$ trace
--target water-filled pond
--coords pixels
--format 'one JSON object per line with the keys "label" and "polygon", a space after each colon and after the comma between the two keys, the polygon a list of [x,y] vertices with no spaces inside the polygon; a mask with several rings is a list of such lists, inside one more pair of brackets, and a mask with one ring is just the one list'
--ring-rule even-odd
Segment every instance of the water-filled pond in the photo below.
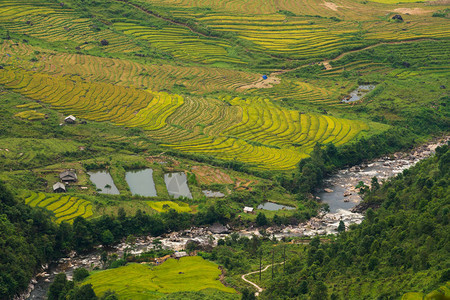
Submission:
{"label": "water-filled pond", "polygon": [[187,183],[187,177],[185,173],[183,172],[179,172],[177,173],[167,173],[164,175],[164,179],[169,195],[175,197],[173,198],[185,197],[191,199],[192,199],[192,196]]}
{"label": "water-filled pond", "polygon": [[95,185],[99,193],[106,194],[119,195],[117,194],[121,194],[115,185],[113,180],[109,172],[102,170],[103,171],[98,171],[88,172],[90,179]]}
{"label": "water-filled pond", "polygon": [[357,89],[353,91],[341,101],[344,103],[347,103],[357,101],[364,97],[365,95],[375,88],[375,85],[359,85]]}
{"label": "water-filled pond", "polygon": [[204,195],[208,198],[221,198],[225,196],[225,194],[219,191],[205,190],[202,191]]}
{"label": "water-filled pond", "polygon": [[156,197],[157,195],[155,184],[153,178],[153,169],[145,169],[141,170],[130,171],[126,172],[125,178],[132,194],[137,195],[151,197]]}
{"label": "water-filled pond", "polygon": [[262,204],[261,204],[256,208],[261,209],[273,211],[276,211],[284,209],[285,210],[291,210],[295,209],[295,207],[283,205],[278,204],[271,202],[266,202]]}

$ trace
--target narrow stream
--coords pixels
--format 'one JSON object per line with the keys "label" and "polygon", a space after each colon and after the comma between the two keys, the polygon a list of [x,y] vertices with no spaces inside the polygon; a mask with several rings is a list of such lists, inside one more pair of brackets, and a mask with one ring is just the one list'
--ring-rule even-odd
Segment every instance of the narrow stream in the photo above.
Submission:
{"label": "narrow stream", "polygon": [[[421,160],[433,154],[436,147],[448,141],[450,137],[446,137],[439,142],[435,141],[417,148],[407,153],[396,153],[389,157],[384,157],[372,162],[341,170],[325,181],[325,188],[316,195],[318,200],[328,204],[330,211],[308,221],[294,226],[290,225],[279,228],[267,228],[267,232],[277,238],[310,236],[328,234],[335,234],[339,223],[342,219],[346,226],[354,223],[359,224],[363,219],[363,215],[349,211],[361,201],[361,197],[359,196],[355,187],[362,180],[366,185],[370,185],[371,178],[376,176],[381,184],[382,180],[395,175],[412,166]],[[135,244],[131,245],[125,243],[117,244],[109,254],[116,253],[120,259],[127,248],[129,253],[138,254],[151,250],[159,244],[165,249],[171,249],[175,251],[183,250],[187,242],[191,240],[197,241],[201,244],[216,246],[219,239],[226,237],[230,233],[212,233],[207,226],[178,232],[174,232],[157,237],[147,236],[138,238]],[[42,268],[44,270],[30,282],[29,291],[14,299],[44,299],[50,284],[58,273],[65,272],[70,280],[74,269],[81,267],[91,270],[97,266],[101,267],[100,253],[101,248],[89,254],[83,256],[73,253],[69,256]],[[243,236],[260,235],[258,228],[249,228],[236,232]],[[155,243],[155,239],[160,242]]]}

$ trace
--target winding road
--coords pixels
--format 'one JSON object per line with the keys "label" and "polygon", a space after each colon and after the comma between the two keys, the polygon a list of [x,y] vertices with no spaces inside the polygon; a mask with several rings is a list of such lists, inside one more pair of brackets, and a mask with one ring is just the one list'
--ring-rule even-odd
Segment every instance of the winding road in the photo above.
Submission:
{"label": "winding road", "polygon": [[[257,291],[255,294],[255,296],[259,296],[259,295],[263,290],[263,288],[262,288],[253,282],[252,282],[244,277],[253,274],[261,272],[259,270],[251,272],[250,272],[241,276],[242,279],[246,282],[254,286],[257,290]],[[283,262],[280,263],[267,265],[263,270],[262,268],[261,273],[262,272],[266,271],[269,267],[277,265],[283,264]]]}

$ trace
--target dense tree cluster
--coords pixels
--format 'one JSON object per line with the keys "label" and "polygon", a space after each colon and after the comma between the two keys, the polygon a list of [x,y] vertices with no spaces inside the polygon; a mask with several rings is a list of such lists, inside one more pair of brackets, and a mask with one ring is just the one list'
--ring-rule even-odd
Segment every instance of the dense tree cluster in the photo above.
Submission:
{"label": "dense tree cluster", "polygon": [[51,220],[47,212],[42,209],[34,209],[15,200],[13,195],[0,181],[0,290],[0,299],[9,299],[19,291],[26,289],[33,274],[36,269],[50,260],[59,256],[61,252],[67,249],[65,241],[64,232],[55,224]]}
{"label": "dense tree cluster", "polygon": [[[335,241],[330,243],[320,243],[319,239],[314,239],[310,244],[305,261],[298,261],[294,264],[290,263],[287,268],[287,273],[274,280],[265,293],[266,298],[290,298],[301,297],[310,289],[314,290],[310,296],[314,299],[327,299],[326,293],[327,287],[334,286],[333,293],[329,293],[332,299],[348,299],[354,297],[355,286],[359,286],[359,298],[398,297],[416,285],[419,290],[429,291],[450,280],[449,239],[450,187],[450,153],[448,145],[436,149],[436,156],[421,162],[411,169],[405,171],[381,186],[375,185],[365,198],[367,205],[373,206],[366,211],[366,218],[360,226],[355,226],[339,235]],[[393,282],[401,278],[398,285],[383,288],[381,284],[378,291],[361,288],[366,283],[372,284],[381,280]],[[317,283],[317,279],[324,281],[325,285]],[[419,276],[424,276],[429,279],[425,280]]]}

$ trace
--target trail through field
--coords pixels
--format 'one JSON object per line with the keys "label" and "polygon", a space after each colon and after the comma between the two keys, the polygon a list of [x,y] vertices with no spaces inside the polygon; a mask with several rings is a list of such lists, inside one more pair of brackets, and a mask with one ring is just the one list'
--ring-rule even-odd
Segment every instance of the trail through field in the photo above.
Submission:
{"label": "trail through field", "polygon": [[135,8],[140,10],[147,14],[151,15],[155,17],[166,21],[173,24],[184,27],[188,29],[192,32],[199,35],[209,38],[217,38],[215,37],[206,35],[197,31],[196,31],[191,27],[183,23],[175,21],[171,19],[162,16],[155,12],[151,11],[136,4],[132,3],[131,3],[127,0],[115,0],[117,1],[126,3],[131,6],[135,7]]}
{"label": "trail through field", "polygon": [[[332,59],[328,60],[323,60],[325,61],[320,62],[320,64],[323,64],[327,71],[328,70],[332,69],[332,67],[330,64],[331,61],[336,61],[340,59],[349,54],[358,52],[366,50],[382,45],[390,45],[407,43],[412,42],[416,42],[429,40],[433,40],[435,39],[426,38],[422,38],[420,39],[408,40],[400,41],[386,42],[382,42],[372,45],[359,49],[352,50],[347,52],[345,52]],[[295,70],[300,68],[304,66],[299,67],[291,70],[287,70],[290,71]]]}
{"label": "trail through field", "polygon": [[[263,288],[262,288],[255,283],[245,278],[246,276],[260,272],[259,270],[251,272],[250,272],[241,276],[242,279],[248,283],[252,285],[258,290],[255,294],[255,296],[259,296],[259,295],[263,290]],[[277,265],[283,264],[283,262],[280,263],[267,265],[263,270],[262,268],[261,272],[262,272],[266,271],[269,267]]]}
{"label": "trail through field", "polygon": [[[280,75],[289,72],[294,71],[303,67],[306,65],[301,65],[301,66],[291,69],[282,70],[273,72],[269,75],[267,79],[265,80],[261,78],[253,83],[247,85],[241,86],[236,91],[241,91],[254,88],[270,88],[274,85],[279,84],[282,80],[276,75]],[[388,45],[408,43],[412,42],[429,41],[433,41],[436,39],[428,38],[417,39],[400,41],[386,42],[382,42],[362,48],[349,51],[343,53],[332,59],[319,62],[316,64],[322,64],[327,71],[332,69],[330,62],[338,60],[349,54],[358,52],[366,50],[382,45]]]}

